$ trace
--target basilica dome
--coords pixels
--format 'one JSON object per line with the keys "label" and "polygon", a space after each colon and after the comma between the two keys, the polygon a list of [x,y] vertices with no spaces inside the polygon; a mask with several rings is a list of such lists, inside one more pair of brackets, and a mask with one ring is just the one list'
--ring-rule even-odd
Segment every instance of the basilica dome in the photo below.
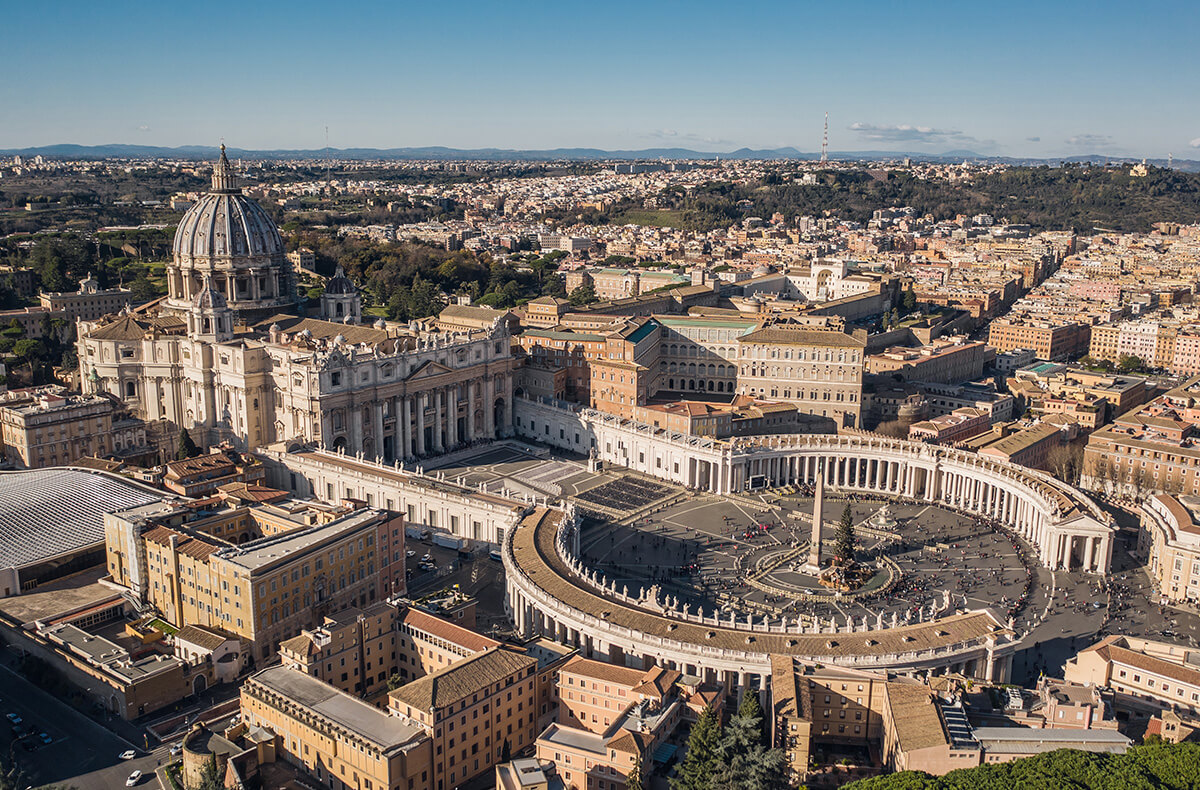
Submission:
{"label": "basilica dome", "polygon": [[168,308],[186,310],[203,287],[204,278],[210,278],[212,287],[224,295],[231,309],[245,320],[291,307],[295,302],[295,287],[283,240],[274,221],[257,202],[243,194],[222,145],[220,157],[213,170],[211,189],[186,211],[178,226],[173,245],[173,262],[168,267]]}

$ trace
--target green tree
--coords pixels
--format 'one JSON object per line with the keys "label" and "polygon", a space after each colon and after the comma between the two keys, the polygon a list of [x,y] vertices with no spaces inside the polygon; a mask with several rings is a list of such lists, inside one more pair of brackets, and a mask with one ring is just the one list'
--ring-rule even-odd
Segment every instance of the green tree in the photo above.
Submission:
{"label": "green tree", "polygon": [[764,746],[769,746],[769,735],[765,723],[765,716],[757,693],[748,692],[743,697],[737,715],[749,720],[756,720],[759,724],[759,736],[758,741]]}
{"label": "green tree", "polygon": [[1119,356],[1117,366],[1122,372],[1134,372],[1143,369],[1143,360],[1136,356],[1123,354]]}
{"label": "green tree", "polygon": [[584,306],[598,301],[593,284],[585,282],[570,292],[569,299],[572,306]]}
{"label": "green tree", "polygon": [[718,765],[718,753],[722,740],[721,728],[711,704],[703,710],[696,723],[692,726],[687,743],[685,756],[679,766],[677,776],[671,779],[671,790],[706,790],[712,787],[712,780]]}
{"label": "green tree", "polygon": [[768,748],[764,741],[764,726],[761,708],[756,702],[746,703],[747,698],[757,699],[757,694],[748,690],[736,715],[732,717],[725,729],[717,753],[717,768],[710,786],[716,790],[782,790],[788,786],[786,775],[786,761],[782,750]]}
{"label": "green tree", "polygon": [[848,565],[853,561],[855,549],[855,539],[853,531],[853,518],[850,503],[846,502],[836,533],[834,551],[836,562],[841,565]]}
{"label": "green tree", "polygon": [[194,790],[223,790],[223,783],[219,774],[216,758],[216,754],[210,754],[202,769],[199,783]]}
{"label": "green tree", "polygon": [[397,673],[393,673],[387,680],[387,691],[392,691],[400,687],[406,683]]}
{"label": "green tree", "polygon": [[643,770],[641,755],[638,754],[626,777],[626,785],[625,790],[643,790],[642,774]]}
{"label": "green tree", "polygon": [[186,428],[181,428],[176,451],[176,460],[182,460],[200,455],[201,451],[192,438]]}
{"label": "green tree", "polygon": [[153,283],[143,271],[133,281],[130,286],[131,292],[131,299],[135,302],[145,302],[157,298],[160,294],[158,287]]}
{"label": "green tree", "polygon": [[902,300],[901,304],[906,314],[912,313],[915,309],[917,304],[916,296],[914,287],[911,282],[903,294]]}

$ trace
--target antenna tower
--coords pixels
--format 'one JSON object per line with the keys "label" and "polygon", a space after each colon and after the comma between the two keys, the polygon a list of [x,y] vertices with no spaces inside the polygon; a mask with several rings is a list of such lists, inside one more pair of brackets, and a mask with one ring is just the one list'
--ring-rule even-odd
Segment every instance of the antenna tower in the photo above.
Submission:
{"label": "antenna tower", "polygon": [[828,112],[825,112],[824,129],[822,143],[820,162],[824,163],[828,161]]}

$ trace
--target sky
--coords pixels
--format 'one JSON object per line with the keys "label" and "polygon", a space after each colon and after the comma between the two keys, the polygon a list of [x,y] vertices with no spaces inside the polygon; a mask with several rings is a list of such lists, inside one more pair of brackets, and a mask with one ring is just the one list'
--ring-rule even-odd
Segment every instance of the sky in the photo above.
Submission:
{"label": "sky", "polygon": [[378,3],[262,0],[238,3],[23,2],[0,0],[0,149],[56,144],[227,145],[244,149],[322,148],[332,147],[606,148],[684,147],[704,151],[792,146],[806,152],[820,151],[824,113],[828,111],[830,151],[976,152],[991,155],[1054,157],[1093,153],[1123,157],[1200,158],[1200,4],[1174,1],[1013,2],[837,2],[626,2],[425,0]]}

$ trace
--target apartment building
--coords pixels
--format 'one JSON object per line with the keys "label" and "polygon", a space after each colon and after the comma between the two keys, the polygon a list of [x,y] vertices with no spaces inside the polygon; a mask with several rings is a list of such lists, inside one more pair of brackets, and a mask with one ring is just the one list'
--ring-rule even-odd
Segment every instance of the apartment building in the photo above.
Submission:
{"label": "apartment building", "polygon": [[434,778],[432,740],[425,729],[408,720],[389,714],[325,682],[288,666],[273,666],[251,676],[241,686],[240,709],[244,724],[273,732],[277,751],[286,760],[302,768],[328,787],[344,790],[420,790],[433,787]]}
{"label": "apartment building", "polygon": [[386,602],[378,602],[365,608],[350,608],[325,617],[320,626],[301,631],[300,635],[280,642],[278,654],[283,665],[293,668],[356,697],[372,701],[386,693],[388,680],[398,671],[397,631],[398,615],[396,607]]}
{"label": "apartment building", "polygon": [[213,515],[197,514],[189,508],[152,505],[127,509],[104,515],[109,578],[175,626],[198,625],[240,638],[252,659],[265,660],[275,655],[279,643],[323,623],[325,616],[355,606],[362,607],[384,598],[404,577],[403,564],[384,574],[381,563],[383,548],[403,532],[403,522],[382,511],[365,509],[339,514],[307,510],[285,511],[276,506],[232,508]]}
{"label": "apartment building", "polygon": [[974,380],[981,376],[989,356],[987,345],[979,341],[970,341],[964,335],[950,338],[940,338],[927,345],[917,348],[894,347],[866,357],[866,373],[887,375],[899,380],[941,383],[955,383]]}
{"label": "apartment building", "polygon": [[553,763],[564,787],[579,790],[623,790],[630,771],[639,761],[648,765],[655,748],[672,734],[687,712],[687,705],[679,684],[680,672],[659,667],[642,670],[576,657],[566,662],[557,673],[558,718],[542,731],[536,742],[535,755],[540,761]]}
{"label": "apartment building", "polygon": [[1044,320],[1025,319],[1018,317],[996,319],[991,322],[987,344],[999,352],[1011,351],[1021,349],[1033,349],[1038,360],[1055,361],[1077,356],[1087,351],[1090,338],[1090,326],[1077,323],[1060,323]]}
{"label": "apartment building", "polygon": [[1200,712],[1200,670],[1190,649],[1179,645],[1113,634],[1081,651],[1066,663],[1063,676],[1067,681],[1112,689],[1116,695],[1114,701],[1118,708],[1148,704],[1194,715]]}
{"label": "apartment building", "polygon": [[486,772],[490,773],[505,753],[522,751],[534,743],[537,718],[537,660],[520,652],[493,647],[416,680],[389,693],[389,713],[420,726],[432,741],[433,750],[430,790],[450,790]]}
{"label": "apartment building", "polygon": [[1138,550],[1146,559],[1151,577],[1157,587],[1160,603],[1200,603],[1200,496],[1155,494],[1146,498],[1141,507]]}
{"label": "apartment building", "polygon": [[146,426],[140,421],[125,418],[121,407],[110,398],[100,395],[66,395],[60,387],[47,387],[34,390],[8,392],[0,408],[0,448],[7,459],[17,467],[33,469],[71,464],[86,456],[103,456],[116,453],[146,449]]}
{"label": "apartment building", "polygon": [[936,417],[929,420],[918,422],[909,427],[908,439],[934,444],[951,445],[988,431],[992,425],[989,412],[971,407],[964,407],[955,410],[949,414]]}

